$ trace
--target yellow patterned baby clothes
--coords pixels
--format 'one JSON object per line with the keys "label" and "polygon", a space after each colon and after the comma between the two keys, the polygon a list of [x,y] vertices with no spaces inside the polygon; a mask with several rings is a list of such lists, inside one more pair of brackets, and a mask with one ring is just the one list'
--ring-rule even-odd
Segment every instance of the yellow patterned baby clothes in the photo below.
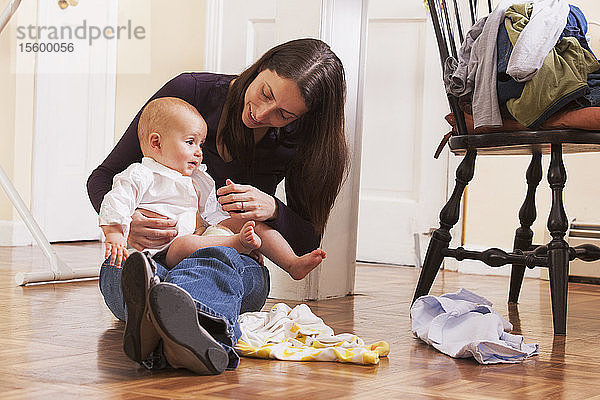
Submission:
{"label": "yellow patterned baby clothes", "polygon": [[238,320],[242,334],[235,348],[238,354],[249,357],[296,361],[333,361],[366,365],[377,364],[380,357],[389,355],[389,344],[383,341],[377,342],[367,346],[362,339],[355,335],[347,333],[335,335],[333,330],[314,314],[306,304],[300,304],[292,309],[284,303],[278,303],[272,307],[269,312],[254,312],[241,314]]}

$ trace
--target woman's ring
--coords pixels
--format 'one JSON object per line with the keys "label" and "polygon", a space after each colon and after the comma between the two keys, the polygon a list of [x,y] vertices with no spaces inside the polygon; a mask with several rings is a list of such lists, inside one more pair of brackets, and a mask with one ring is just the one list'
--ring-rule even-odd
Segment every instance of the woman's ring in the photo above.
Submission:
{"label": "woman's ring", "polygon": [[244,202],[242,201],[240,202],[241,206],[241,211],[244,212]]}

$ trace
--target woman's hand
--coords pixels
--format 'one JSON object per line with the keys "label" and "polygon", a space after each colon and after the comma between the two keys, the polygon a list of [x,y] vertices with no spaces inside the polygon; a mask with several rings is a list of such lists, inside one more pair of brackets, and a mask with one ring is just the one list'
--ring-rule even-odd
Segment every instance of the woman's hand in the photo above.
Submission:
{"label": "woman's hand", "polygon": [[265,221],[277,217],[277,203],[273,197],[252,186],[236,184],[227,178],[226,185],[217,190],[218,200],[224,211],[228,212],[232,219],[241,219],[246,220]]}
{"label": "woman's hand", "polygon": [[140,251],[149,248],[159,248],[170,242],[178,233],[175,229],[176,221],[150,211],[142,209],[137,209],[132,216],[130,227],[129,235],[127,240],[129,245]]}

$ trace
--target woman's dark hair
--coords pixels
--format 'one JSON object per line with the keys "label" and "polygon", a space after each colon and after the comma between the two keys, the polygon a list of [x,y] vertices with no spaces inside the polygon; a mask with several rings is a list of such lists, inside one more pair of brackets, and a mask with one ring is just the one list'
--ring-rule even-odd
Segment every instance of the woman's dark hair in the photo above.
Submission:
{"label": "woman's dark hair", "polygon": [[344,108],[346,87],[343,67],[341,62],[326,43],[316,39],[298,39],[276,46],[265,53],[261,58],[239,75],[230,87],[218,130],[217,141],[219,147],[225,149],[232,159],[238,159],[251,167],[254,156],[254,136],[251,130],[244,125],[241,118],[246,90],[260,72],[264,70],[271,70],[281,77],[293,80],[297,85],[308,109],[306,113],[293,123],[295,137],[299,138],[298,152],[286,172],[286,190],[288,194],[288,204],[312,223],[319,234],[323,233],[329,215],[349,168],[349,153],[344,131]]}

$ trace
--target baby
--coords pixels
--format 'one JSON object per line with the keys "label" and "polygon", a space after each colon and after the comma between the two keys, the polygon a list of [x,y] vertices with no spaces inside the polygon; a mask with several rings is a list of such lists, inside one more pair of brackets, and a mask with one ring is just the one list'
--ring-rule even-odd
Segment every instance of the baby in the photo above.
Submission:
{"label": "baby", "polygon": [[[217,200],[214,181],[206,172],[206,165],[202,164],[202,148],[207,132],[206,123],[194,107],[179,98],[166,97],[156,99],[148,103],[142,112],[137,126],[141,149],[144,156],[141,163],[135,163],[114,177],[112,190],[104,197],[100,211],[100,225],[106,238],[105,258],[110,257],[110,264],[118,266],[128,257],[127,238],[132,215],[137,208],[145,209],[177,221],[176,228],[179,234],[168,246],[165,259],[166,267],[170,269],[198,249],[213,246],[229,246],[243,254],[258,250],[287,272],[295,279],[302,279],[326,257],[324,250],[318,249],[300,257],[295,254],[285,239],[276,230],[261,222],[249,221],[243,223],[230,219]],[[162,249],[154,249],[150,252],[154,254]]]}

